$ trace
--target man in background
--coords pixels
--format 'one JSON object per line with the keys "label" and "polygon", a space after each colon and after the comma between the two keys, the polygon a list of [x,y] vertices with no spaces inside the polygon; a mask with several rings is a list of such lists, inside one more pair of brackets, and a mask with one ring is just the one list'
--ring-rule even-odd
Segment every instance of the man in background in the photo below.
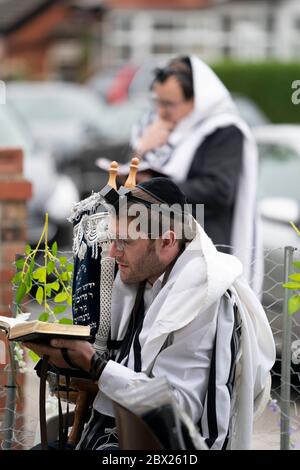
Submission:
{"label": "man in background", "polygon": [[259,237],[256,210],[257,153],[255,142],[250,130],[240,117],[228,91],[210,67],[195,56],[175,58],[164,67],[156,70],[151,88],[154,110],[146,114],[134,128],[132,138],[132,147],[144,164],[148,164],[148,170],[138,173],[138,180],[143,181],[160,174],[171,178],[185,194],[189,204],[204,204],[204,230],[221,251],[235,254],[243,263],[245,277],[256,292],[260,291],[262,280],[262,245]]}

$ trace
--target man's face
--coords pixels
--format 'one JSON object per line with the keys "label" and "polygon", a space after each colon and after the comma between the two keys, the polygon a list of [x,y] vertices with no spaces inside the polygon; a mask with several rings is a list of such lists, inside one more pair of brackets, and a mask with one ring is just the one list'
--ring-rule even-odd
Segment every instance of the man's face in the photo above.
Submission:
{"label": "man's face", "polygon": [[116,240],[112,242],[110,250],[110,256],[115,258],[118,265],[121,279],[124,283],[129,284],[141,282],[145,280],[149,280],[152,283],[164,272],[165,268],[161,262],[157,253],[156,248],[157,240],[152,240],[139,238],[134,240],[129,238],[124,239],[119,237],[122,232],[118,223],[115,231],[116,233]]}
{"label": "man's face", "polygon": [[153,99],[160,118],[164,120],[172,122],[175,125],[186,116],[191,113],[194,107],[194,99],[192,98],[188,100],[185,98],[181,87],[177,79],[173,76],[171,76],[163,83],[155,82],[153,86]]}

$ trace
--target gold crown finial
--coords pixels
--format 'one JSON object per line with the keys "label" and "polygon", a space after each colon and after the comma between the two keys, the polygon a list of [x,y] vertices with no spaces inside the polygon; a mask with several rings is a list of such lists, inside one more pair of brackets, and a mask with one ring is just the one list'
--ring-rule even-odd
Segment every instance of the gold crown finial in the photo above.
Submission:
{"label": "gold crown finial", "polygon": [[131,159],[130,169],[129,174],[124,186],[126,187],[124,188],[133,189],[136,185],[136,175],[138,168],[139,162],[140,162],[139,158],[135,157]]}
{"label": "gold crown finial", "polygon": [[115,161],[112,161],[110,165],[109,174],[109,179],[107,184],[114,189],[117,190],[116,177],[117,179],[118,169],[119,164]]}

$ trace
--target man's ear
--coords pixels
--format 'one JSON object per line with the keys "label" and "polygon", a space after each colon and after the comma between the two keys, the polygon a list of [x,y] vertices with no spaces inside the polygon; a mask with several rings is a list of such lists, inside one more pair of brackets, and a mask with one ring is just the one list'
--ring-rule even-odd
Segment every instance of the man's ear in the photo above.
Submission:
{"label": "man's ear", "polygon": [[171,230],[169,230],[163,234],[161,239],[162,241],[162,247],[165,248],[174,248],[177,243],[177,238],[175,232]]}

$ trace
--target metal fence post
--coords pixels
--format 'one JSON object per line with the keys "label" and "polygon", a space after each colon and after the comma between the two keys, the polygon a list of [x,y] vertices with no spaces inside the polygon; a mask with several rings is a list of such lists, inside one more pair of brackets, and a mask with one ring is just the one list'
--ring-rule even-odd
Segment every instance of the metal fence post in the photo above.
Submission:
{"label": "metal fence post", "polygon": [[[12,442],[13,438],[13,430],[15,421],[16,403],[16,388],[17,386],[16,381],[17,367],[17,363],[15,359],[15,342],[8,342],[8,346],[10,351],[10,362],[8,366],[8,375],[6,388],[7,388],[4,417],[3,424],[4,435],[2,447],[5,451],[11,449]],[[13,310],[13,316],[16,317],[16,302],[14,298],[12,312]],[[16,255],[15,260],[16,262],[20,257],[20,255]]]}
{"label": "metal fence post", "polygon": [[11,449],[12,442],[13,436],[13,431],[15,419],[16,390],[16,384],[15,380],[16,370],[16,362],[14,358],[14,344],[9,344],[11,360],[8,371],[8,378],[6,387],[7,389],[4,418],[3,425],[4,433],[4,437],[2,447],[5,451]]}
{"label": "metal fence post", "polygon": [[[280,450],[289,450],[290,446],[290,378],[291,356],[291,332],[292,320],[290,315],[288,315],[288,301],[292,294],[292,290],[285,289],[284,295],[283,316],[283,330],[282,345],[281,368],[280,408],[281,410],[280,431],[281,432],[280,439]],[[289,281],[288,277],[292,272],[293,255],[295,248],[289,246],[284,248],[284,283]]]}

